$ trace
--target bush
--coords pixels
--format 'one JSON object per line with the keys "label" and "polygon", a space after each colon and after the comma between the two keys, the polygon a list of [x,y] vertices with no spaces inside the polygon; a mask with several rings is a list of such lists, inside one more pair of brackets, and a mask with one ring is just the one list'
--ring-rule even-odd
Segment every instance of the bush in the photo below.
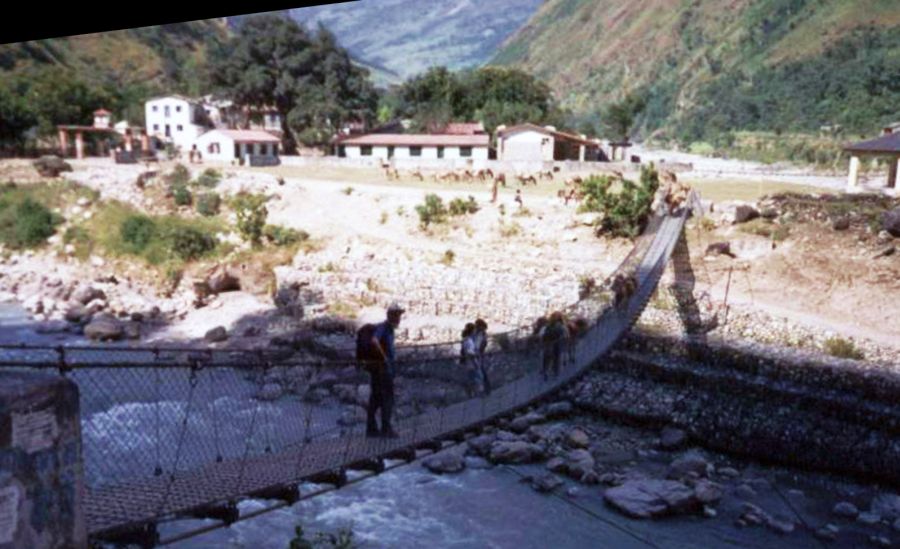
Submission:
{"label": "bush", "polygon": [[596,286],[596,282],[594,278],[587,275],[583,275],[579,277],[579,299],[586,299],[592,292]]}
{"label": "bush", "polygon": [[658,175],[652,164],[648,167],[642,167],[640,183],[637,184],[629,180],[622,180],[622,189],[618,192],[611,192],[610,188],[615,181],[609,176],[591,176],[580,185],[585,199],[579,211],[588,211],[599,212],[603,214],[598,220],[597,233],[607,233],[613,236],[634,237],[641,233],[649,220],[653,198],[659,186]]}
{"label": "bush", "polygon": [[380,216],[379,221],[379,223],[383,225],[387,222],[389,216],[387,212],[383,211]]}
{"label": "bush", "polygon": [[450,266],[453,262],[455,258],[455,252],[449,249],[445,251],[445,252],[440,262],[445,265]]}
{"label": "bush", "polygon": [[453,199],[449,204],[449,212],[451,216],[456,216],[476,213],[479,209],[478,205],[473,196],[470,195],[467,200],[460,198]]}
{"label": "bush", "polygon": [[242,237],[253,245],[256,246],[260,244],[266,222],[268,212],[265,204],[268,198],[264,195],[258,194],[245,194],[241,193],[231,203],[237,217],[237,228]]}
{"label": "bush", "polygon": [[309,239],[309,234],[304,231],[301,231],[276,225],[264,225],[263,234],[267,240],[277,246],[286,246],[304,241]]}
{"label": "bush", "polygon": [[192,201],[192,196],[190,192],[185,185],[179,184],[174,186],[173,184],[172,191],[174,202],[177,206],[187,206],[191,205]]}
{"label": "bush", "polygon": [[29,197],[27,197],[20,201],[16,201],[0,199],[0,241],[15,249],[36,247],[44,242],[55,233],[56,226],[62,222],[62,218],[54,214],[45,206]]}
{"label": "bush", "polygon": [[415,207],[420,219],[420,224],[422,228],[427,228],[428,225],[434,223],[440,223],[444,221],[448,212],[441,198],[435,194],[429,194],[425,196],[425,202]]}
{"label": "bush", "polygon": [[185,186],[190,182],[190,172],[183,164],[176,164],[171,173],[168,177],[168,181],[173,187],[178,185]]}
{"label": "bush", "polygon": [[208,217],[216,215],[219,213],[221,202],[220,196],[214,192],[208,192],[198,196],[196,203],[196,211],[202,215]]}
{"label": "bush", "polygon": [[864,359],[864,353],[856,347],[852,341],[837,337],[833,337],[825,341],[824,346],[825,350],[829,355],[840,358],[859,360]]}
{"label": "bush", "polygon": [[193,227],[182,227],[173,231],[171,235],[172,247],[172,251],[175,256],[180,259],[186,261],[197,259],[205,255],[215,249],[216,245],[216,241],[211,235]]}
{"label": "bush", "polygon": [[342,190],[344,194],[348,196],[352,194],[354,190],[354,188],[350,186],[349,186]]}
{"label": "bush", "polygon": [[157,229],[153,220],[146,216],[142,215],[131,215],[124,220],[120,227],[120,236],[126,247],[127,251],[137,254],[141,253],[147,246],[157,236]]}
{"label": "bush", "polygon": [[215,169],[209,168],[202,173],[193,183],[194,185],[202,187],[213,188],[217,186],[222,177],[221,173]]}
{"label": "bush", "polygon": [[517,222],[508,223],[504,223],[501,219],[500,228],[500,233],[502,237],[507,238],[515,236],[521,234],[522,230],[521,226]]}

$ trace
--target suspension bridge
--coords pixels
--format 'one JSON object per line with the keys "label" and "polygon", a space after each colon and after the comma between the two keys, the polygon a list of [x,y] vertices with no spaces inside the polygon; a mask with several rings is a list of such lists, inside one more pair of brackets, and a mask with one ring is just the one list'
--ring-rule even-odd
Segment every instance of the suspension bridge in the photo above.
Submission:
{"label": "suspension bridge", "polygon": [[[405,379],[411,389],[395,408],[397,439],[366,438],[361,406],[350,419],[345,409],[315,400],[258,398],[260,389],[273,380],[298,379],[300,385],[313,383],[324,372],[353,373],[352,360],[294,362],[272,351],[249,351],[116,347],[58,347],[0,346],[0,367],[7,371],[34,370],[57,372],[75,381],[80,391],[86,492],[83,503],[89,536],[93,541],[150,546],[165,544],[308,498],[416,459],[421,451],[438,451],[447,443],[461,442],[484,426],[546,400],[597,363],[636,322],[655,290],[684,227],[688,212],[687,207],[673,215],[655,215],[615,273],[634,273],[639,284],[633,294],[618,306],[587,299],[572,305],[571,312],[591,321],[588,329],[572,343],[571,355],[558,376],[546,381],[541,374],[542,353],[528,326],[494,337],[485,359],[496,388],[488,395],[426,401],[419,389],[457,371],[458,343],[398,347],[398,382]],[[162,540],[159,524],[191,518],[215,519],[213,523]],[[268,506],[243,515],[237,504],[248,499],[272,501]],[[300,484],[322,485],[321,489],[301,492]],[[347,471],[369,472],[351,479]]]}

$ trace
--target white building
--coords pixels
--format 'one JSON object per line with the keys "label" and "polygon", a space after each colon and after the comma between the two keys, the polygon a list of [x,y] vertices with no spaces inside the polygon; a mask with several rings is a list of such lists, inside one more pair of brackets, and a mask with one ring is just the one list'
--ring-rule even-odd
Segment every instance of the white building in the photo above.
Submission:
{"label": "white building", "polygon": [[202,134],[196,141],[197,150],[201,153],[203,159],[230,162],[237,159],[247,165],[270,165],[278,163],[280,139],[270,133],[260,130],[245,130],[215,129]]}
{"label": "white building", "polygon": [[497,127],[497,160],[509,162],[544,162],[570,160],[575,161],[596,161],[607,160],[598,140],[589,140],[584,136],[557,131],[552,125],[543,127],[531,124],[523,124],[510,127],[501,126]]}
{"label": "white building", "polygon": [[149,135],[156,137],[163,141],[172,143],[185,151],[189,150],[201,134],[213,127],[205,111],[200,103],[180,95],[171,95],[148,100],[145,105],[145,127]]}
{"label": "white building", "polygon": [[370,134],[342,139],[337,142],[337,157],[362,158],[369,157],[387,159],[418,159],[429,160],[442,159],[455,160],[459,159],[488,160],[489,138],[487,134],[479,135],[417,134]]}

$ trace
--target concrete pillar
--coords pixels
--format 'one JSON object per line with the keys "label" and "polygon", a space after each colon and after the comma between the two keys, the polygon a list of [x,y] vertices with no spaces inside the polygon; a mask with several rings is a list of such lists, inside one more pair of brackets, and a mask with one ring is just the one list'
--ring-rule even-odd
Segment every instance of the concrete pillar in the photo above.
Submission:
{"label": "concrete pillar", "polygon": [[580,144],[579,149],[579,160],[580,162],[584,162],[585,158],[585,146]]}
{"label": "concrete pillar", "polygon": [[84,159],[84,149],[83,132],[76,132],[76,159]]}
{"label": "concrete pillar", "polygon": [[68,132],[63,129],[59,129],[59,136],[61,157],[65,158],[68,154]]}
{"label": "concrete pillar", "polygon": [[83,507],[84,488],[78,387],[72,381],[57,375],[20,372],[5,372],[0,387],[0,547],[7,549],[38,549],[87,548],[87,539]]}
{"label": "concrete pillar", "polygon": [[859,164],[860,160],[858,155],[853,155],[850,159],[849,169],[847,191],[853,191],[858,190],[858,176]]}
{"label": "concrete pillar", "polygon": [[896,188],[897,177],[898,173],[898,164],[900,164],[900,157],[895,157],[890,159],[887,183],[887,188]]}
{"label": "concrete pillar", "polygon": [[130,129],[127,129],[124,137],[125,145],[125,151],[131,152],[133,149],[133,138]]}
{"label": "concrete pillar", "polygon": [[147,131],[142,131],[141,138],[141,149],[142,153],[147,154],[150,150],[150,146],[149,137],[146,132]]}

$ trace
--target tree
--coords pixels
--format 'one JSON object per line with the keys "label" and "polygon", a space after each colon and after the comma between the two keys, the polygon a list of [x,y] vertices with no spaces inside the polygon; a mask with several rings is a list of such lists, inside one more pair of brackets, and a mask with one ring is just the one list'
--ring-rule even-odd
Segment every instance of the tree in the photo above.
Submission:
{"label": "tree", "polygon": [[424,73],[405,82],[394,94],[399,104],[396,111],[403,116],[413,119],[415,128],[420,131],[438,131],[452,120],[481,121],[488,132],[492,133],[499,124],[511,125],[526,122],[561,125],[565,118],[563,111],[557,105],[548,86],[524,71],[509,68],[487,67],[459,72],[452,72],[444,67],[433,67]]}
{"label": "tree", "polygon": [[629,139],[635,119],[644,109],[646,105],[646,101],[642,95],[636,94],[630,94],[622,100],[609,106],[603,114],[601,118],[604,122],[608,138],[617,140],[626,141]]}
{"label": "tree", "polygon": [[373,118],[378,97],[366,71],[353,65],[347,52],[337,44],[336,37],[320,25],[314,36],[294,21],[278,15],[265,14],[246,18],[236,37],[222,47],[214,48],[211,53],[209,80],[222,94],[231,98],[239,106],[255,107],[273,104],[281,115],[287,151],[293,151],[298,141],[311,146],[325,144],[346,121],[361,119],[369,123]]}
{"label": "tree", "polygon": [[6,145],[21,146],[25,140],[25,133],[37,123],[37,118],[25,99],[11,90],[6,86],[0,86],[0,145]]}

